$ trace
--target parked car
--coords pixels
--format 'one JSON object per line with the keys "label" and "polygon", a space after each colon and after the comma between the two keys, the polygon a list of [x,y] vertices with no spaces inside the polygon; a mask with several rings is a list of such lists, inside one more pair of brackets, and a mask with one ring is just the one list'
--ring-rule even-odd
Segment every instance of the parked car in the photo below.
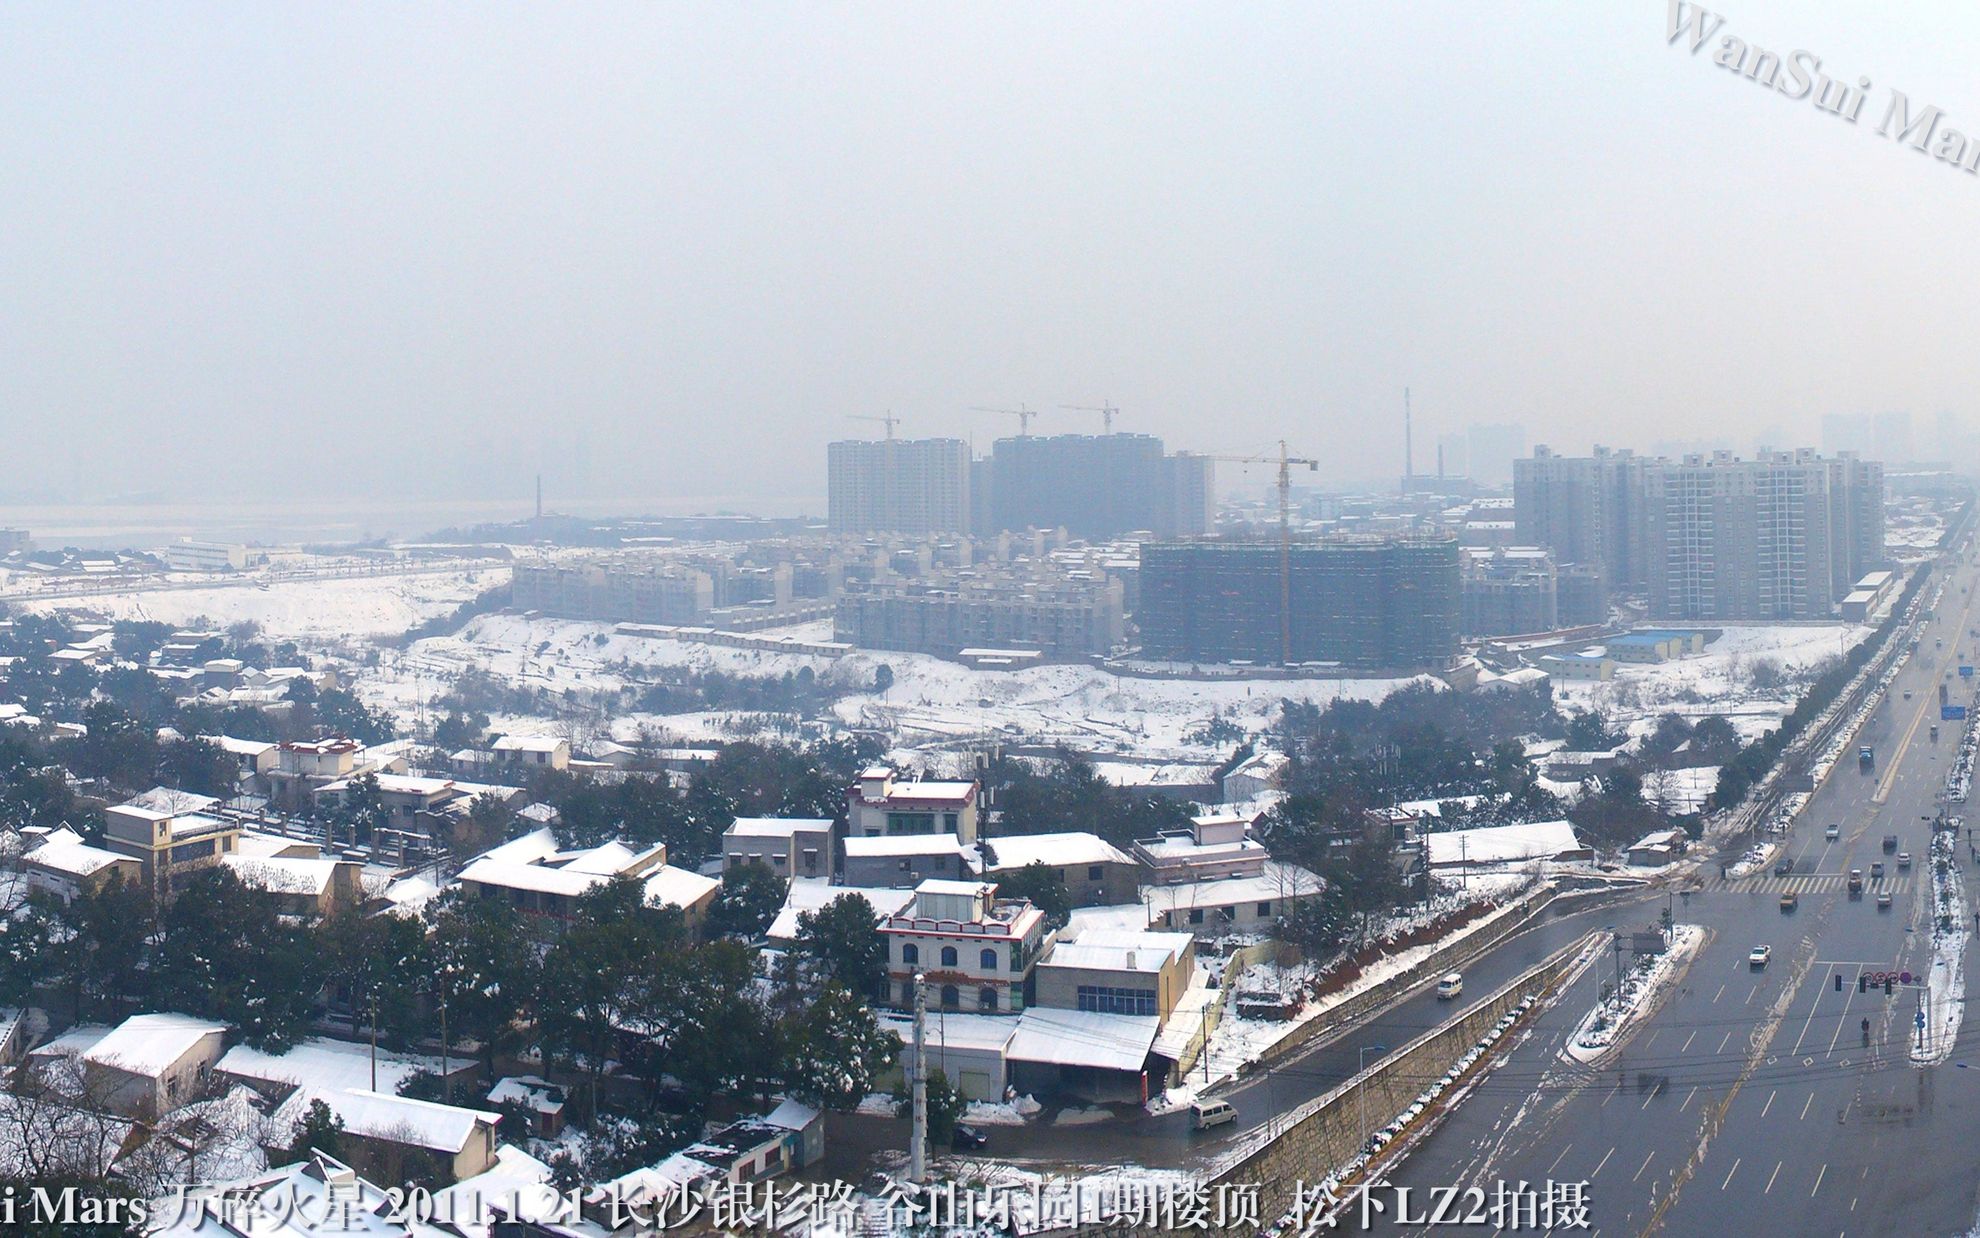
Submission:
{"label": "parked car", "polygon": [[1452,972],[1446,975],[1440,979],[1437,986],[1436,995],[1439,1000],[1450,1000],[1459,996],[1462,992],[1463,980],[1461,973]]}
{"label": "parked car", "polygon": [[1237,1117],[1237,1110],[1226,1101],[1212,1099],[1193,1101],[1190,1107],[1190,1123],[1193,1130],[1203,1130],[1235,1121]]}
{"label": "parked car", "polygon": [[1762,968],[1766,967],[1771,957],[1771,945],[1756,945],[1749,953],[1749,963],[1754,968]]}
{"label": "parked car", "polygon": [[951,1144],[953,1148],[960,1150],[980,1149],[987,1145],[989,1139],[982,1131],[964,1124],[957,1124],[953,1130]]}

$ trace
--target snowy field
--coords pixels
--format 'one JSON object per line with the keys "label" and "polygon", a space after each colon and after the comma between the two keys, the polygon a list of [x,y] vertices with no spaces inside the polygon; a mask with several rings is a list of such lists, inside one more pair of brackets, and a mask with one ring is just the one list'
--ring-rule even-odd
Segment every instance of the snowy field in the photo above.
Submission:
{"label": "snowy field", "polygon": [[[1725,714],[1744,738],[1772,728],[1794,705],[1819,666],[1841,656],[1872,634],[1876,628],[1863,624],[1728,626],[1701,654],[1660,664],[1618,664],[1613,681],[1555,681],[1555,697],[1565,709],[1598,709],[1616,721],[1633,724],[1632,732],[1646,732],[1659,714],[1672,710],[1695,720],[1709,714]],[[1754,678],[1777,673],[1781,684],[1770,689],[1757,687]]]}
{"label": "snowy field", "polygon": [[[1085,666],[1055,665],[1016,671],[982,671],[925,655],[867,651],[838,657],[729,648],[616,633],[612,624],[501,614],[474,619],[458,636],[421,639],[402,655],[393,653],[359,685],[368,702],[400,712],[419,708],[445,692],[450,678],[475,668],[520,685],[573,690],[612,690],[653,682],[665,672],[691,671],[774,677],[809,669],[824,684],[870,686],[882,665],[895,676],[887,693],[857,692],[840,699],[833,709],[840,724],[899,731],[903,743],[926,743],[988,735],[1023,736],[1030,742],[1072,741],[1085,749],[1185,760],[1222,754],[1230,746],[1192,737],[1219,717],[1252,732],[1274,721],[1284,698],[1324,703],[1343,697],[1378,700],[1410,679],[1213,682],[1124,678]],[[720,735],[724,715],[628,715],[614,719],[614,735],[634,739],[644,725],[680,735]]]}
{"label": "snowy field", "polygon": [[508,567],[464,566],[439,570],[429,568],[330,579],[280,580],[200,587],[196,577],[162,587],[115,595],[13,603],[23,610],[97,616],[107,620],[155,621],[173,625],[223,628],[245,620],[260,624],[266,639],[330,643],[344,638],[393,637],[429,619],[443,616],[487,590],[509,582]]}

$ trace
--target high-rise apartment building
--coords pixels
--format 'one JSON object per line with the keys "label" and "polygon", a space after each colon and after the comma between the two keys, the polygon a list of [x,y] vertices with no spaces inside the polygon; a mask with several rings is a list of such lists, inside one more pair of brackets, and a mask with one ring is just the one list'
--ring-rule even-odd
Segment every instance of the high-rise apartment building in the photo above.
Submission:
{"label": "high-rise apartment building", "polygon": [[1214,491],[1211,461],[1201,456],[1165,455],[1163,441],[1151,435],[1117,433],[1102,435],[1013,436],[996,441],[989,459],[989,518],[993,529],[1063,528],[1077,537],[1106,540],[1142,530],[1160,536],[1199,535],[1208,532],[1213,514]]}
{"label": "high-rise apartment building", "polygon": [[853,440],[830,443],[828,450],[828,528],[834,532],[858,533],[891,532],[914,534],[964,533],[971,530],[971,459],[968,444],[959,439],[886,440]]}
{"label": "high-rise apartment building", "polygon": [[1827,618],[1856,579],[1883,562],[1883,482],[1881,465],[1851,457],[1825,458],[1811,449],[1764,453],[1745,461],[1727,452],[1688,456],[1678,463],[1660,462],[1648,469],[1650,552],[1659,569],[1649,596],[1655,617],[1692,620],[1760,621]]}
{"label": "high-rise apartment building", "polygon": [[1353,669],[1409,670],[1446,668],[1457,653],[1461,601],[1458,542],[1453,536],[1356,536],[1293,543],[1283,577],[1280,545],[1275,539],[1163,541],[1142,544],[1137,619],[1144,656],[1160,660],[1279,663],[1283,660],[1281,587],[1290,595],[1291,662],[1333,663]]}
{"label": "high-rise apartment building", "polygon": [[1646,470],[1651,462],[1627,450],[1615,451],[1598,446],[1589,457],[1562,457],[1539,445],[1531,457],[1514,462],[1515,542],[1547,548],[1559,563],[1598,570],[1606,589],[1636,594],[1647,588],[1649,571],[1645,524]]}

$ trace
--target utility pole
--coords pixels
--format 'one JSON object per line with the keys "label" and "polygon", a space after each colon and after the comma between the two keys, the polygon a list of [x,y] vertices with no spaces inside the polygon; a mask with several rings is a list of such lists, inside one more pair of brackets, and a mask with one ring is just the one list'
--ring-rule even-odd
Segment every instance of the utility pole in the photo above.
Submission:
{"label": "utility pole", "polygon": [[446,993],[443,986],[439,996],[439,1007],[441,1030],[441,1045],[443,1090],[445,1102],[451,1104],[451,1076],[449,1058],[449,1048]]}
{"label": "utility pole", "polygon": [[912,1079],[912,1123],[910,1153],[910,1182],[917,1186],[925,1182],[926,1168],[927,1107],[925,1035],[926,997],[924,975],[918,972],[914,977],[914,1007]]}

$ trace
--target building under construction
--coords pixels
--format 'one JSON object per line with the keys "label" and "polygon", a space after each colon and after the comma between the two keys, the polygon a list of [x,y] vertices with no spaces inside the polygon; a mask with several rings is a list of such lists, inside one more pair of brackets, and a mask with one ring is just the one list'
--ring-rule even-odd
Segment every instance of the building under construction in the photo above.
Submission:
{"label": "building under construction", "polygon": [[[1210,539],[1150,542],[1141,546],[1139,625],[1143,657],[1184,662],[1328,663],[1365,671],[1440,670],[1457,656],[1461,599],[1460,553],[1454,535],[1346,536],[1293,541],[1282,560],[1279,541]],[[1281,596],[1291,599],[1286,621],[1282,626]]]}

